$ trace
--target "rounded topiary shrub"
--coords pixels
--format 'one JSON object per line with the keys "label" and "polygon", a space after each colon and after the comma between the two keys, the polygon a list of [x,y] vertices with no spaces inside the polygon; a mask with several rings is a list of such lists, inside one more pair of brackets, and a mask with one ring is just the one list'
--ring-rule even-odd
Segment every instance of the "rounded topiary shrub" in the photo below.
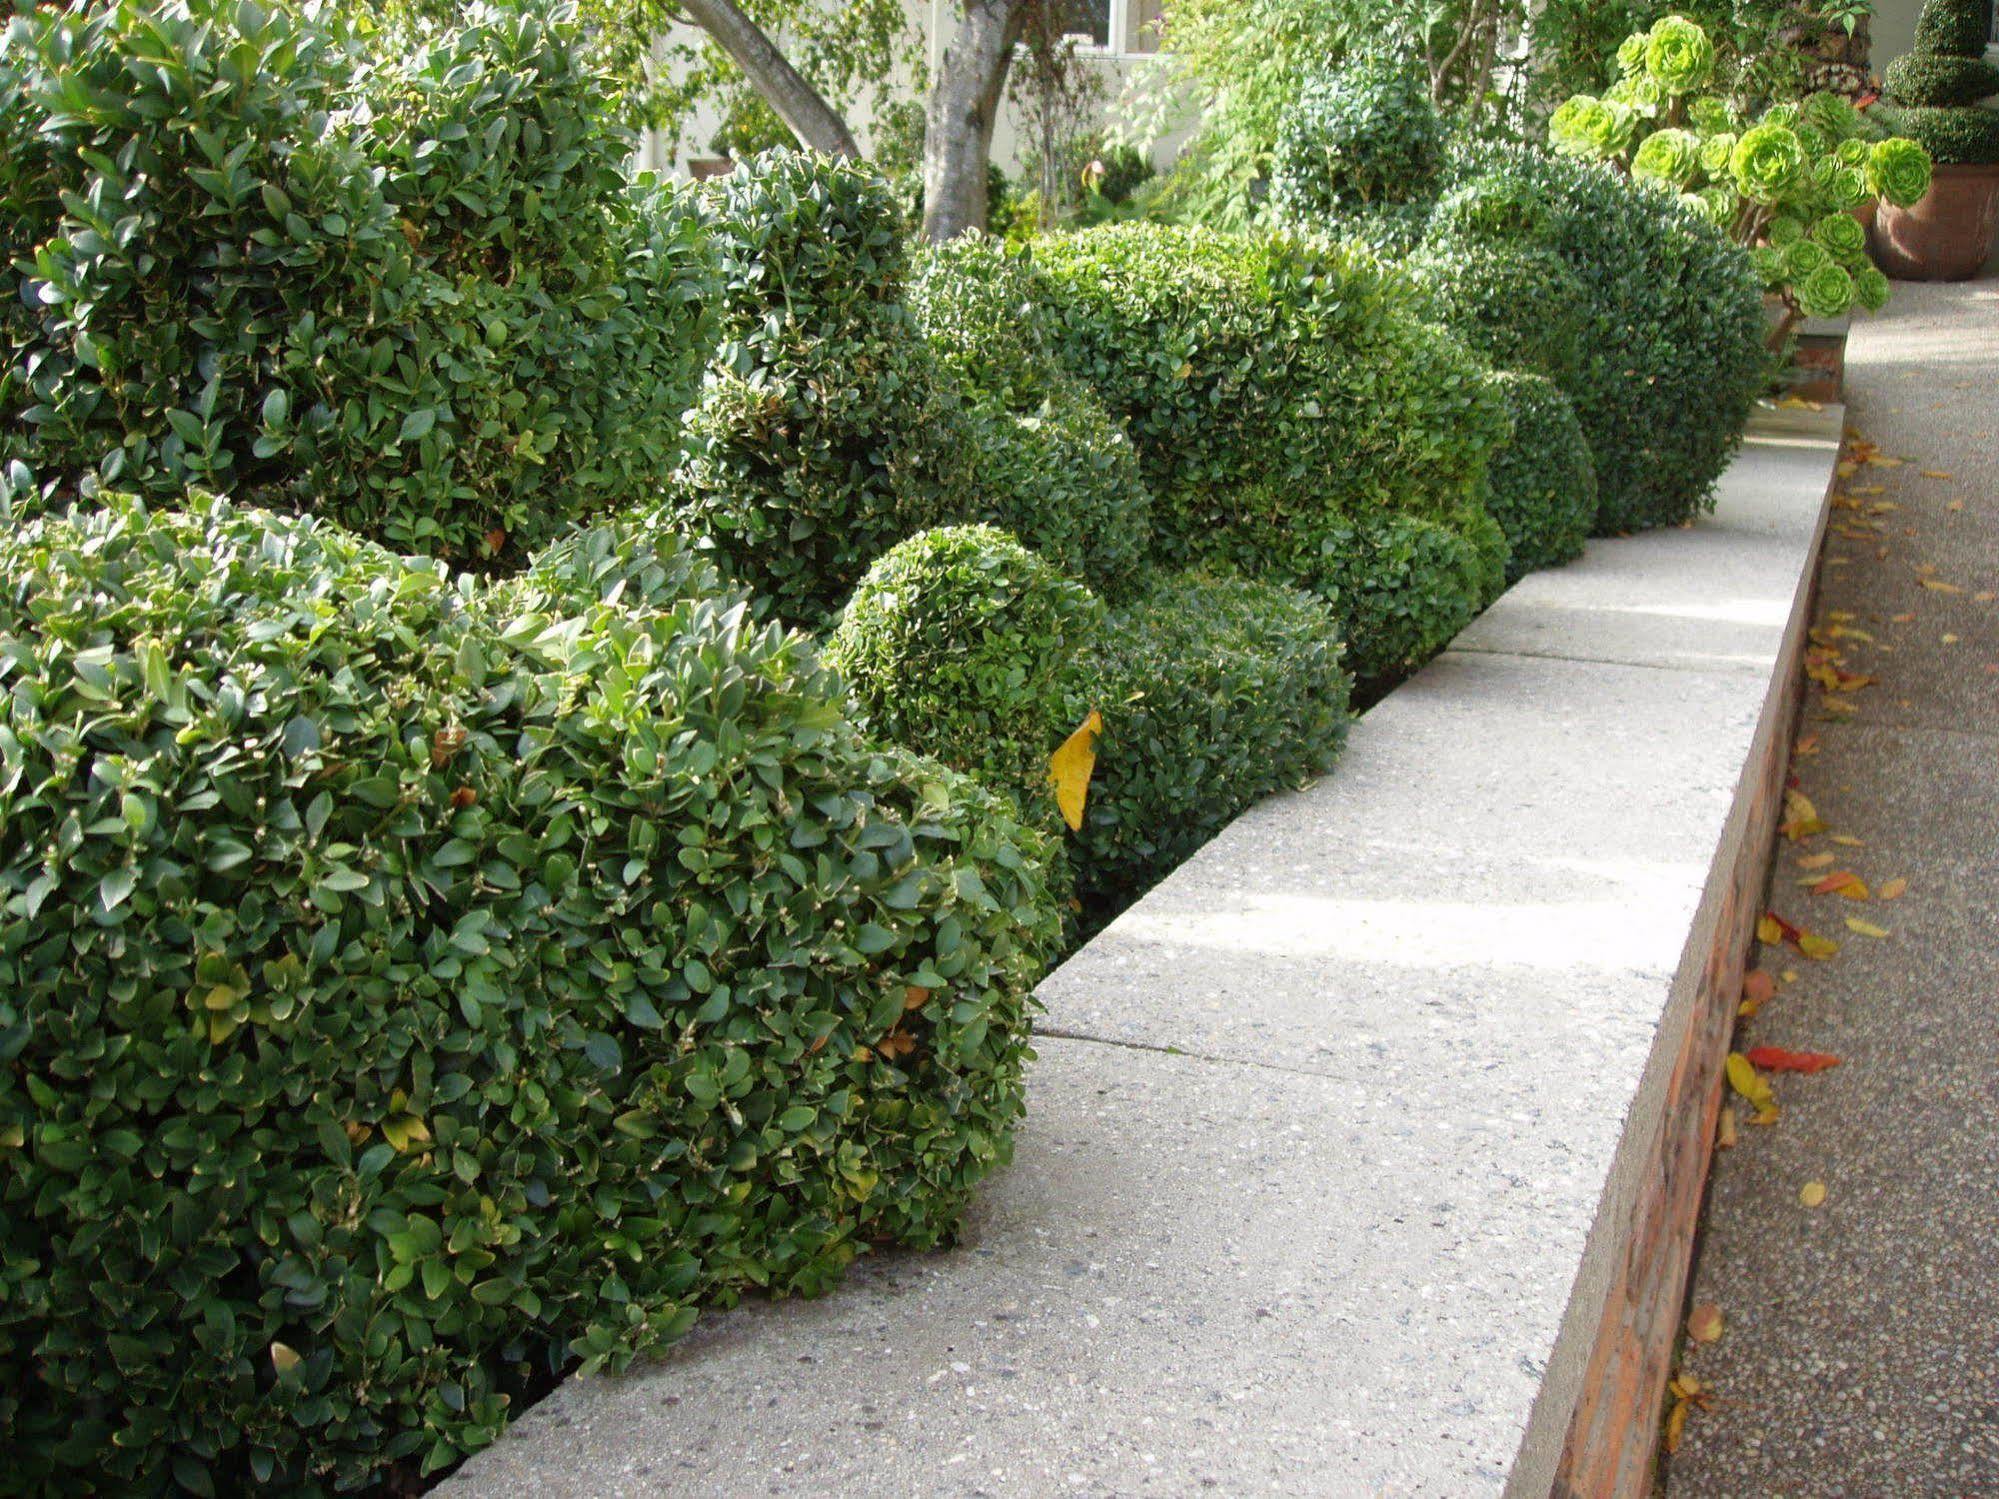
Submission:
{"label": "rounded topiary shrub", "polygon": [[1030,413],[988,411],[976,414],[971,425],[975,447],[961,493],[951,508],[956,519],[993,525],[1009,532],[1065,573],[1081,578],[1107,598],[1121,599],[1141,590],[1149,573],[1151,499],[1130,440],[1085,387],[1065,376],[1058,376],[1043,407]]}
{"label": "rounded topiary shrub", "polygon": [[976,231],[919,250],[909,286],[909,307],[941,364],[961,377],[971,398],[1010,411],[1031,411],[1048,399],[1051,378],[1062,369],[1040,308],[1035,275],[1027,253],[989,235]]}
{"label": "rounded topiary shrub", "polygon": [[1987,0],[1925,0],[1919,11],[1914,34],[1914,51],[1918,54],[1937,54],[1973,57],[1981,55],[1990,40],[1991,7]]}
{"label": "rounded topiary shrub", "polygon": [[1436,246],[1413,257],[1409,268],[1424,288],[1433,317],[1498,368],[1532,370],[1567,384],[1575,381],[1582,366],[1585,293],[1581,282],[1557,254],[1531,245],[1475,242]]}
{"label": "rounded topiary shrub", "polygon": [[1295,588],[1197,572],[1168,577],[1142,601],[1111,614],[1085,651],[1063,722],[1080,723],[1093,709],[1101,715],[1096,764],[1072,858],[1088,922],[1098,924],[1150,887],[1255,801],[1329,770],[1345,743],[1349,687],[1336,620],[1324,602]]}
{"label": "rounded topiary shrub", "polygon": [[1307,78],[1282,122],[1271,166],[1270,205],[1281,219],[1310,227],[1340,214],[1435,199],[1446,162],[1447,130],[1424,81],[1391,60],[1370,58]]}
{"label": "rounded topiary shrub", "polygon": [[1347,644],[1347,663],[1357,679],[1375,689],[1384,686],[1438,653],[1504,587],[1506,544],[1483,510],[1459,519],[1456,524],[1402,513],[1371,511],[1344,518],[1321,533],[1321,554],[1307,585],[1329,601]]}
{"label": "rounded topiary shrub", "polygon": [[493,1439],[524,1383],[574,1360],[613,1364],[687,1329],[700,1305],[753,1289],[816,1291],[868,1241],[945,1239],[973,1183],[1005,1156],[1020,1094],[1029,990],[1057,929],[1040,839],[999,799],[936,764],[870,748],[849,724],[840,685],[803,638],[753,623],[743,602],[649,518],[571,540],[495,592],[309,522],[203,500],[163,515],[113,495],[98,509],[0,534],[0,662],[11,704],[0,755],[0,1437],[23,1487],[71,1492],[332,1492],[447,1463]]}
{"label": "rounded topiary shrub", "polygon": [[988,526],[954,526],[911,537],[879,558],[857,587],[827,645],[827,661],[845,676],[864,725],[880,739],[913,746],[960,770],[977,773],[989,783],[1031,797],[1047,783],[1047,756],[1068,730],[1060,725],[1070,663],[1099,620],[1101,609],[1094,595],[1004,532]]}
{"label": "rounded topiary shrub", "polygon": [[0,379],[0,453],[31,472],[25,491],[58,506],[113,486],[171,499],[195,482],[281,508],[308,510],[403,547],[491,565],[515,564],[571,519],[655,494],[679,456],[678,418],[693,396],[712,336],[707,251],[684,193],[627,188],[621,166],[635,143],[572,15],[483,10],[447,30],[356,34],[331,10],[172,4],[117,4],[15,20],[0,75],[5,138],[24,147],[0,169],[0,259],[35,268],[8,291],[9,369]]}
{"label": "rounded topiary shrub", "polygon": [[1894,134],[1918,142],[1937,165],[1978,165],[1999,162],[1999,109],[1983,107],[1937,107],[1882,104],[1874,111]]}
{"label": "rounded topiary shrub", "polygon": [[1604,165],[1517,147],[1486,145],[1465,149],[1453,164],[1460,190],[1433,218],[1429,247],[1440,256],[1494,237],[1555,253],[1583,286],[1582,361],[1574,377],[1564,382],[1599,469],[1598,533],[1614,533],[1684,521],[1712,505],[1714,487],[1736,445],[1768,373],[1760,286],[1746,253],[1673,195],[1629,183]]}
{"label": "rounded topiary shrub", "polygon": [[1954,107],[1974,105],[1999,93],[1999,69],[1980,56],[1960,56],[1915,52],[1891,61],[1881,76],[1885,95],[1900,105]]}
{"label": "rounded topiary shrub", "polygon": [[1571,402],[1551,380],[1531,372],[1506,372],[1494,377],[1506,397],[1514,436],[1491,462],[1486,509],[1505,535],[1510,550],[1505,579],[1512,583],[1534,570],[1563,564],[1580,555],[1597,509],[1595,464]]}
{"label": "rounded topiary shrub", "polygon": [[[1364,251],[1291,236],[1260,237],[1130,222],[1059,237],[1043,246],[1040,264],[1061,357],[1127,427],[1153,490],[1154,557],[1169,563],[1236,550],[1307,549],[1320,520],[1365,503],[1443,516],[1475,501],[1488,455],[1504,431],[1475,359],[1446,334],[1423,323],[1409,285]],[[1241,496],[1251,486],[1282,500],[1286,530],[1245,530]]]}
{"label": "rounded topiary shrub", "polygon": [[911,533],[954,518],[976,448],[958,385],[922,336],[904,301],[907,259],[891,185],[866,164],[793,151],[771,151],[741,166],[712,188],[711,232],[721,267],[724,338],[700,400],[687,419],[689,454],[674,482],[679,524],[703,536],[726,572],[764,598],[789,622],[817,628],[828,621],[874,558]]}

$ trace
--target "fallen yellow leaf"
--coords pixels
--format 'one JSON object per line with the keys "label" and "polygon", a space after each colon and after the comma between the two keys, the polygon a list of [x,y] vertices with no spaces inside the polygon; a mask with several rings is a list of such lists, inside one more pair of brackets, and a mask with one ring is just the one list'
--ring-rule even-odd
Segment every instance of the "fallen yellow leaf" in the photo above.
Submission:
{"label": "fallen yellow leaf", "polygon": [[1907,890],[1907,880],[1902,877],[1895,877],[1885,882],[1882,886],[1879,893],[1880,899],[1888,902],[1897,899]]}
{"label": "fallen yellow leaf", "polygon": [[1723,1315],[1719,1307],[1709,1302],[1694,1307],[1687,1318],[1687,1329],[1689,1336],[1699,1343],[1713,1343],[1721,1337],[1723,1330]]}
{"label": "fallen yellow leaf", "polygon": [[1833,834],[1830,839],[1833,843],[1849,847],[1866,847],[1864,840],[1851,835],[1841,834]]}
{"label": "fallen yellow leaf", "polygon": [[1960,594],[1964,591],[1960,586],[1929,577],[1923,577],[1918,579],[1919,584],[1927,589],[1947,594]]}
{"label": "fallen yellow leaf", "polygon": [[1683,1440],[1691,1402],[1684,1398],[1674,1401],[1667,1418],[1663,1440],[1665,1451],[1669,1454],[1676,1453]]}
{"label": "fallen yellow leaf", "polygon": [[1759,918],[1757,925],[1757,936],[1760,942],[1770,945],[1777,945],[1783,941],[1782,929],[1775,917],[1767,914]]}
{"label": "fallen yellow leaf", "polygon": [[1737,1144],[1738,1132],[1735,1112],[1732,1108],[1724,1107],[1719,1114],[1716,1143],[1717,1149],[1731,1149]]}
{"label": "fallen yellow leaf", "polygon": [[1922,477],[1945,480],[1952,478],[1951,472],[1935,469],[1921,469],[1920,473]]}
{"label": "fallen yellow leaf", "polygon": [[1101,714],[1093,709],[1082,723],[1050,756],[1050,777],[1055,789],[1058,807],[1071,830],[1081,830],[1088,789],[1096,760],[1095,739],[1102,729]]}
{"label": "fallen yellow leaf", "polygon": [[1797,861],[1799,868],[1809,870],[1821,869],[1831,864],[1835,860],[1835,855],[1828,852],[1801,858]]}
{"label": "fallen yellow leaf", "polygon": [[1820,960],[1830,959],[1839,952],[1839,944],[1831,939],[1812,933],[1803,933],[1800,938],[1798,944],[1799,951],[1808,957]]}
{"label": "fallen yellow leaf", "polygon": [[1759,1115],[1774,1115],[1776,1111],[1774,1096],[1767,1081],[1741,1052],[1730,1052],[1726,1060],[1726,1075],[1731,1088],[1757,1109]]}
{"label": "fallen yellow leaf", "polygon": [[1888,931],[1874,924],[1850,915],[1846,920],[1847,927],[1856,934],[1876,938],[1885,938],[1889,935]]}
{"label": "fallen yellow leaf", "polygon": [[1827,1199],[1827,1187],[1821,1182],[1813,1181],[1805,1184],[1800,1190],[1799,1199],[1802,1205],[1807,1208],[1817,1208]]}

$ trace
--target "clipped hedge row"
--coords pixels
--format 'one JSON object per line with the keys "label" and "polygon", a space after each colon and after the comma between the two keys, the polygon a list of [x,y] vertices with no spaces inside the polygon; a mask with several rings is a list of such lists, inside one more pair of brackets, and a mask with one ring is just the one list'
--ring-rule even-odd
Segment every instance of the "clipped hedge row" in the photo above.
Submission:
{"label": "clipped hedge row", "polygon": [[16,487],[60,503],[116,486],[171,500],[192,482],[322,516],[397,545],[462,560],[517,561],[573,519],[654,494],[679,456],[678,416],[692,398],[710,339],[706,247],[683,194],[625,187],[621,164],[633,148],[608,81],[590,68],[573,12],[480,11],[445,31],[359,40],[330,10],[122,0],[79,10],[40,9],[12,18],[0,60],[0,297],[8,306],[0,403],[0,451]]}
{"label": "clipped hedge row", "polygon": [[[1598,463],[1598,510],[1593,529],[1601,535],[1682,522],[1706,509],[1768,375],[1760,290],[1746,254],[1671,194],[1634,185],[1600,164],[1514,147],[1483,144],[1462,149],[1454,164],[1455,187],[1433,215],[1426,253],[1443,259],[1495,243],[1554,255],[1582,285],[1581,363],[1562,383]],[[1519,306],[1517,316],[1530,337],[1547,312],[1539,304]]]}
{"label": "clipped hedge row", "polygon": [[1489,475],[1488,512],[1505,536],[1508,548],[1505,582],[1514,583],[1531,571],[1562,565],[1581,555],[1597,510],[1597,477],[1593,456],[1571,402],[1552,379],[1529,372],[1504,372],[1495,377],[1507,401],[1515,438],[1495,458]]}
{"label": "clipped hedge row", "polygon": [[869,748],[849,723],[840,686],[802,638],[759,625],[707,567],[643,519],[578,537],[492,591],[321,526],[210,501],[168,514],[110,495],[99,510],[0,534],[0,677],[11,701],[0,749],[0,1435],[23,1486],[123,1492],[353,1489],[399,1461],[432,1470],[493,1438],[522,1382],[573,1359],[616,1365],[743,1290],[816,1291],[869,1240],[938,1243],[977,1181],[1009,1152],[1033,982],[1058,929],[1040,840],[1001,799],[928,760]]}

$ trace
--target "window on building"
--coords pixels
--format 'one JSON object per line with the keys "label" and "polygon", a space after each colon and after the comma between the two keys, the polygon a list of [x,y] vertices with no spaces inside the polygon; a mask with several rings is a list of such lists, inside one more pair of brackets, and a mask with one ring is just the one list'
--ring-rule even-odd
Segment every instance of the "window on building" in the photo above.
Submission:
{"label": "window on building", "polygon": [[1092,49],[1117,56],[1152,54],[1160,50],[1159,42],[1164,6],[1163,0],[1060,0],[1064,34],[1075,36]]}

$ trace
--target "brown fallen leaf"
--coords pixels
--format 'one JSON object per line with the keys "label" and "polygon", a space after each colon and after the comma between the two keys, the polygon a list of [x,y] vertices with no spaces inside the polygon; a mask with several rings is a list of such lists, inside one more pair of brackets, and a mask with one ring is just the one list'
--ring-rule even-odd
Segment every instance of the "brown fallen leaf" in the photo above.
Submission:
{"label": "brown fallen leaf", "polygon": [[1694,1307],[1689,1314],[1686,1325],[1689,1336],[1698,1343],[1713,1343],[1723,1335],[1723,1315],[1719,1307],[1711,1303],[1704,1303]]}
{"label": "brown fallen leaf", "polygon": [[1924,477],[1934,479],[1947,480],[1953,477],[1950,472],[1936,469],[1922,469],[1918,472]]}
{"label": "brown fallen leaf", "polygon": [[1907,888],[1907,879],[1898,876],[1884,882],[1879,892],[1880,899],[1884,901],[1891,901],[1900,898]]}
{"label": "brown fallen leaf", "polygon": [[1833,843],[1848,847],[1866,847],[1864,840],[1851,835],[1841,834],[1833,834],[1830,839]]}
{"label": "brown fallen leaf", "polygon": [[1789,1050],[1784,1048],[1763,1046],[1752,1048],[1744,1055],[1755,1068],[1770,1072],[1792,1072],[1813,1075],[1840,1065],[1841,1058],[1828,1053]]}
{"label": "brown fallen leaf", "polygon": [[1742,997],[1744,1001],[1760,1004],[1775,995],[1775,981],[1768,971],[1758,969],[1745,974],[1742,986]]}
{"label": "brown fallen leaf", "polygon": [[1917,579],[1920,585],[1933,591],[1953,595],[1965,592],[1960,586],[1933,578],[1924,577]]}
{"label": "brown fallen leaf", "polygon": [[1821,869],[1831,864],[1836,856],[1829,851],[1801,858],[1797,862],[1799,868],[1807,870],[1814,870]]}
{"label": "brown fallen leaf", "polygon": [[1864,901],[1870,899],[1870,892],[1863,880],[1852,871],[1840,870],[1829,874],[1815,883],[1811,888],[1813,894],[1818,895],[1836,894],[1851,900]]}
{"label": "brown fallen leaf", "polygon": [[1716,1149],[1731,1149],[1738,1143],[1738,1131],[1735,1110],[1725,1106],[1720,1110],[1717,1127]]}

